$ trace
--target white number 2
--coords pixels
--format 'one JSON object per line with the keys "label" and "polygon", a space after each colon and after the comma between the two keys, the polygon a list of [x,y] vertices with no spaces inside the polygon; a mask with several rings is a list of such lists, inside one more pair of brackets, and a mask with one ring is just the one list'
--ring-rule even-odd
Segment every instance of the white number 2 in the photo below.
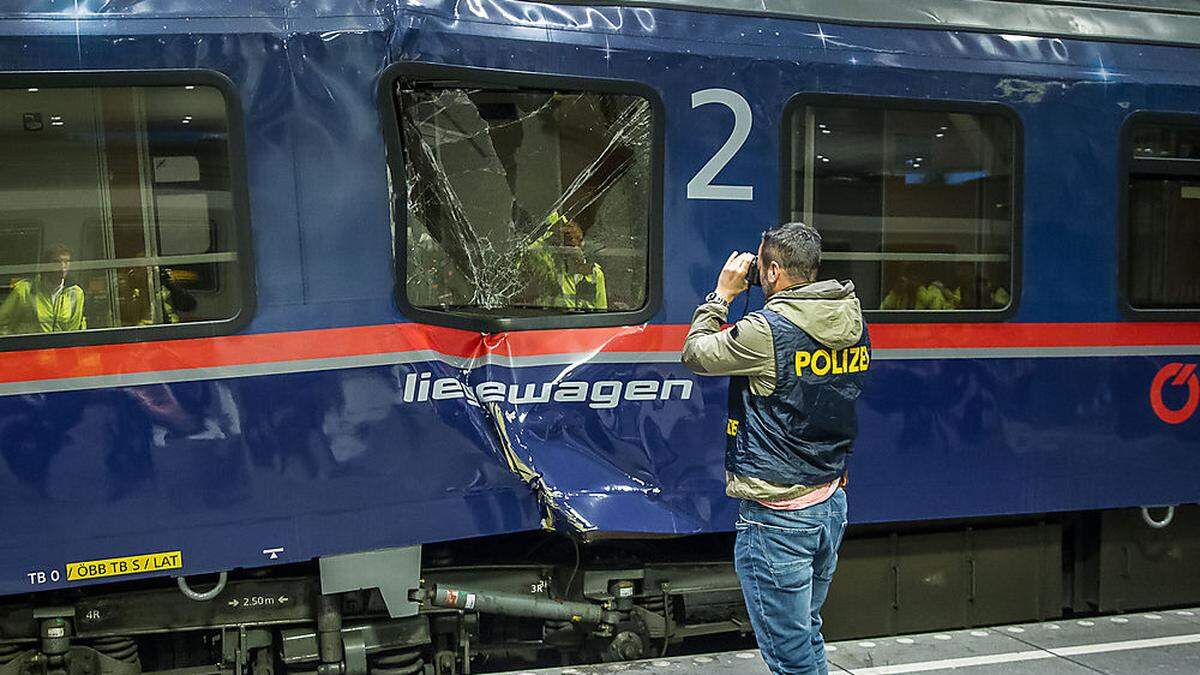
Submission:
{"label": "white number 2", "polygon": [[708,104],[717,103],[730,109],[734,114],[734,124],[731,134],[722,146],[687,184],[687,199],[732,200],[753,200],[753,186],[743,185],[713,185],[712,181],[740,149],[749,136],[752,125],[752,116],[751,109],[746,99],[736,92],[727,89],[712,88],[693,92],[691,99],[692,109]]}

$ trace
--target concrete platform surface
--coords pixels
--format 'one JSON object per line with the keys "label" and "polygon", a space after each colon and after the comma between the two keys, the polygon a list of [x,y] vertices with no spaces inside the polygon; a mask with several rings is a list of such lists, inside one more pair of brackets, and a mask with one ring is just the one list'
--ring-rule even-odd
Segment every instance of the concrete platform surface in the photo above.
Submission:
{"label": "concrete platform surface", "polygon": [[[966,675],[1064,675],[1091,674],[1118,675],[1152,673],[1156,675],[1200,675],[1200,608],[1195,608],[1014,625],[831,643],[828,647],[831,673],[849,673],[853,675],[899,675],[907,673],[954,673]],[[512,675],[607,675],[620,672],[641,675],[771,675],[757,650],[696,656],[671,657],[633,662],[514,671]]]}

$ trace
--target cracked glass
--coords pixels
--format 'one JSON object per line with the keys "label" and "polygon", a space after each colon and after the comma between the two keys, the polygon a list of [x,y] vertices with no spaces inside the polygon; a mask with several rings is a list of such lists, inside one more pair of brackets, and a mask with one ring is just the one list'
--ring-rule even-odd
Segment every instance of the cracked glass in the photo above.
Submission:
{"label": "cracked glass", "polygon": [[411,306],[483,317],[526,317],[639,310],[647,303],[648,234],[651,205],[652,110],[647,99],[627,94],[558,91],[502,90],[473,87],[422,86],[401,83],[396,92],[404,154],[407,205],[404,291]]}

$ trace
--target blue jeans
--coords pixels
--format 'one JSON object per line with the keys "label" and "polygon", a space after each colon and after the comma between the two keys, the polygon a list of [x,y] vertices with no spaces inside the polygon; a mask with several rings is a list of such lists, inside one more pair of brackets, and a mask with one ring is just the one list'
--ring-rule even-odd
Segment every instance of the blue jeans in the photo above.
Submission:
{"label": "blue jeans", "polygon": [[847,522],[846,493],[840,488],[822,504],[794,511],[773,510],[752,501],[742,501],[736,526],[735,565],[760,649],[769,669],[777,675],[828,674],[820,613],[837,563],[837,554]]}

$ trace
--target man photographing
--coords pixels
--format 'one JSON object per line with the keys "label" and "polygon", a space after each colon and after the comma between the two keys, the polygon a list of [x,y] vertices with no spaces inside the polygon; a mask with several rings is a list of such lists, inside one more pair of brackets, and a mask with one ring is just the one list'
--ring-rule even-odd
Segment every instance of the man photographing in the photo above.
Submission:
{"label": "man photographing", "polygon": [[[730,375],[725,462],[728,496],[741,500],[736,528],[735,564],[758,643],[768,667],[778,675],[828,672],[819,612],[826,598],[846,524],[845,461],[857,434],[856,404],[870,361],[870,342],[852,282],[816,281],[822,242],[816,230],[801,223],[788,223],[764,233],[757,254],[732,252],[720,273],[715,289],[697,309],[682,351],[682,363],[700,375]],[[749,286],[747,276],[754,265],[767,300],[764,309],[750,314],[723,331],[730,303]]]}

